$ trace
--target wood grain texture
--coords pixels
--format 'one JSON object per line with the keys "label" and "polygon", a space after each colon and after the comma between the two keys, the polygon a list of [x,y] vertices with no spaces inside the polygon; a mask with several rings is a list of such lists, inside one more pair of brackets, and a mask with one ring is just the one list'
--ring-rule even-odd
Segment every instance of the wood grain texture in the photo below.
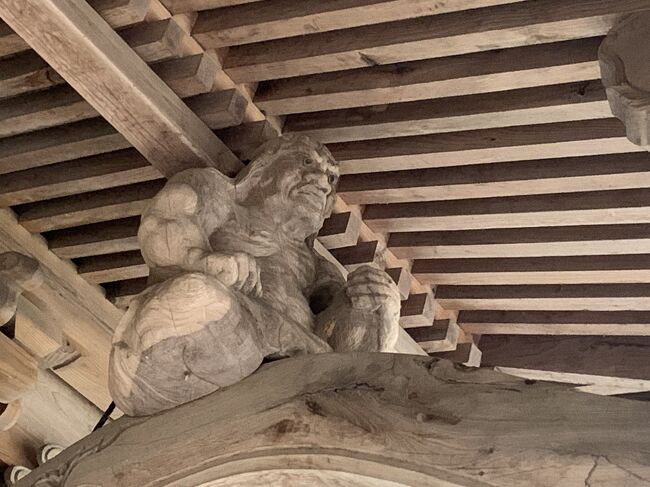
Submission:
{"label": "wood grain texture", "polygon": [[[19,2],[4,0],[0,5],[0,11],[4,20],[34,47],[37,52],[51,65],[104,117],[118,128],[134,146],[164,174],[170,175],[179,169],[178,161],[197,166],[218,167],[231,174],[241,167],[240,162],[227,148],[180,100],[89,6],[85,3]],[[125,111],[118,108],[127,106],[129,110]]]}
{"label": "wood grain texture", "polygon": [[597,225],[517,228],[502,228],[474,230],[416,232],[401,232],[389,234],[388,246],[397,256],[407,259],[529,257],[589,255],[644,254],[650,252],[650,224],[622,224],[620,225]]}
{"label": "wood grain texture", "polygon": [[189,13],[197,11],[220,8],[249,3],[257,2],[261,0],[160,0],[173,14],[184,13]]}
{"label": "wood grain texture", "polygon": [[638,284],[602,284],[529,285],[448,285],[438,286],[436,290],[436,299],[444,308],[463,310],[490,310],[545,311],[552,310],[575,311],[585,310],[590,311],[650,311],[650,286],[644,283]]}
{"label": "wood grain texture", "polygon": [[571,373],[646,380],[650,379],[650,371],[647,367],[647,359],[650,347],[650,337],[583,337],[517,336],[497,336],[487,335],[481,338],[480,345],[483,355],[483,364],[486,365]]}
{"label": "wood grain texture", "polygon": [[[650,420],[647,406],[641,402],[587,395],[554,384],[530,383],[485,369],[467,370],[434,358],[379,354],[324,355],[302,357],[278,362],[233,387],[145,421],[123,419],[100,430],[28,477],[18,487],[33,486],[47,476],[77,484],[95,482],[105,486],[138,486],[157,481],[161,485],[210,483],[217,486],[286,484],[337,485],[419,485],[494,486],[549,485],[572,487],[585,483],[610,487],[648,484],[649,457],[645,448]],[[165,450],[152,449],[153,438],[165,437]]]}
{"label": "wood grain texture", "polygon": [[297,3],[291,0],[269,0],[259,3],[248,3],[232,7],[200,12],[192,31],[193,36],[207,49],[244,44],[350,28],[365,25],[381,23],[507,3],[513,3],[521,0],[466,0],[462,1],[416,0],[337,0],[325,2],[307,0]]}
{"label": "wood grain texture", "polygon": [[647,208],[648,189],[630,189],[615,191],[600,191],[551,195],[539,195],[409,203],[400,203],[384,205],[368,205],[364,212],[364,219],[372,228],[390,231],[439,231],[476,229],[479,225],[483,228],[504,228],[562,226],[570,225],[639,224],[649,223]]}
{"label": "wood grain texture", "polygon": [[380,139],[376,140],[335,143],[328,145],[341,164],[342,174],[481,164],[522,160],[546,159],[605,154],[640,152],[644,150],[629,141],[625,135],[624,127],[616,118],[603,119],[478,130]]}
{"label": "wood grain texture", "polygon": [[567,40],[604,35],[621,16],[648,8],[646,0],[582,0],[568,4],[559,0],[542,0],[531,3],[523,2],[419,18],[351,29],[341,32],[334,31],[310,35],[300,44],[289,38],[231,47],[224,69],[235,82],[250,82],[422,59],[448,56],[472,52]]}
{"label": "wood grain texture", "polygon": [[289,115],[286,120],[284,130],[306,134],[325,143],[408,136],[426,134],[473,130],[524,125],[598,119],[612,117],[607,97],[599,79],[583,82],[465,96],[391,104],[374,105],[367,107]]}
{"label": "wood grain texture", "polygon": [[598,49],[603,37],[594,37],[562,42],[480,52],[448,57],[374,66],[335,72],[265,81],[260,83],[254,100],[257,105],[268,113],[276,115],[338,109],[494,92],[596,79],[600,76],[598,61]]}
{"label": "wood grain texture", "polygon": [[643,152],[560,158],[447,167],[344,175],[340,181],[341,195],[351,204],[391,203],[442,200],[454,200],[539,194],[638,188],[650,186],[649,173],[650,156]]}
{"label": "wood grain texture", "polygon": [[461,327],[470,333],[481,335],[573,335],[650,336],[650,313],[643,311],[605,311],[601,312],[585,311],[508,311],[468,310],[459,312],[458,321]]}

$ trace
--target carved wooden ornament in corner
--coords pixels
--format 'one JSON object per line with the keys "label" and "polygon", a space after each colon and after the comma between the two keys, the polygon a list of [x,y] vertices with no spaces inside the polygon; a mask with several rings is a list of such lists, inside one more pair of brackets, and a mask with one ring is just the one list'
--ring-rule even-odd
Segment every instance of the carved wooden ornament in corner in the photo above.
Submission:
{"label": "carved wooden ornament in corner", "polygon": [[[6,431],[15,424],[21,411],[20,398],[35,385],[37,378],[37,363],[32,357],[0,330],[0,431]],[[0,327],[10,324],[15,316],[19,297],[23,291],[36,289],[42,283],[42,278],[39,268],[38,262],[31,258],[15,252],[0,253]]]}
{"label": "carved wooden ornament in corner", "polygon": [[609,33],[601,45],[599,55],[602,79],[613,114],[624,122],[628,138],[635,144],[650,151],[650,9],[624,18]]}

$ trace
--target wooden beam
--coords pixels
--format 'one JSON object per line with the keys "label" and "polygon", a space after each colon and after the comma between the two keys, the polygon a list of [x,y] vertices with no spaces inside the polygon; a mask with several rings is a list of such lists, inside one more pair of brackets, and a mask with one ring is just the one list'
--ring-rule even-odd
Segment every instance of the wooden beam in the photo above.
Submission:
{"label": "wooden beam", "polygon": [[456,349],[452,351],[430,353],[431,356],[461,364],[470,367],[478,367],[481,365],[482,353],[480,349],[473,343],[459,343]]}
{"label": "wooden beam", "polygon": [[132,145],[108,123],[99,118],[66,125],[0,139],[0,174],[24,170],[73,159],[95,155],[127,148]]}
{"label": "wooden beam", "polygon": [[98,284],[108,282],[117,281],[147,277],[149,274],[149,269],[142,256],[140,250],[80,258],[75,261],[78,269],[79,275],[91,282]]}
{"label": "wooden beam", "polygon": [[466,310],[459,313],[458,322],[462,329],[470,333],[481,335],[566,335],[631,336],[633,335],[650,336],[650,313],[646,311],[516,311],[481,310]]}
{"label": "wooden beam", "polygon": [[[82,356],[79,366],[72,371],[73,377],[68,378],[71,384],[93,403],[104,409],[110,401],[106,382],[111,335],[119,320],[122,313],[103,297],[97,288],[92,286],[79,276],[71,265],[63,261],[50,251],[44,242],[33,236],[19,224],[9,210],[0,210],[0,251],[14,250],[35,258],[39,263],[44,276],[44,283],[36,293],[27,292],[22,296],[35,307],[40,315],[46,317],[47,321],[61,330]],[[97,377],[103,377],[103,382],[97,382]],[[86,364],[86,370],[80,369],[82,364]]]}
{"label": "wooden beam", "polygon": [[230,7],[200,12],[192,32],[193,36],[207,49],[244,44],[350,28],[365,25],[381,23],[507,3],[512,3],[521,0],[466,0],[447,3],[436,0],[338,0],[326,2],[309,0],[296,3],[292,0],[269,0],[259,3],[248,3]]}
{"label": "wooden beam", "polygon": [[47,232],[42,235],[47,241],[50,249],[60,257],[69,259],[122,252],[130,251],[139,249],[137,234],[141,219],[137,216],[114,220]]}
{"label": "wooden beam", "polygon": [[119,308],[127,308],[132,298],[134,297],[144,290],[147,286],[147,279],[143,277],[121,281],[111,282],[104,285],[107,297],[112,303]]}
{"label": "wooden beam", "polygon": [[[4,137],[92,118],[99,116],[98,112],[68,85],[62,85],[38,92],[27,92],[23,95],[0,101],[0,136]],[[210,91],[218,68],[213,58],[206,55],[197,55],[184,58],[165,61],[155,64],[152,68],[177,95],[201,109],[199,116],[207,123],[212,121],[215,113],[231,114],[234,118],[230,123],[216,123],[212,128],[228,126],[239,123],[246,105],[246,100],[232,90],[215,93],[212,98],[204,99],[195,96]],[[39,64],[33,67],[33,75],[38,79]],[[227,96],[232,103],[239,103],[230,107],[225,104]]]}
{"label": "wooden beam", "polygon": [[338,261],[350,271],[362,265],[375,263],[378,264],[381,257],[381,253],[379,248],[378,241],[371,241],[369,242],[359,242],[352,246],[333,248],[330,251],[337,261]]}
{"label": "wooden beam", "polygon": [[425,351],[429,353],[455,350],[458,345],[459,329],[454,320],[446,319],[436,319],[426,325],[406,328],[406,331],[412,339],[416,341]]}
{"label": "wooden beam", "polygon": [[168,176],[188,165],[217,167],[230,175],[236,173],[241,166],[240,162],[214,134],[179,99],[99,16],[84,2],[62,2],[27,0],[1,0],[0,5],[0,16],[51,65],[105,118],[112,124],[162,173]]}
{"label": "wooden beam", "polygon": [[448,57],[368,67],[350,70],[273,80],[260,83],[255,95],[255,103],[267,113],[277,115],[376,105],[502,91],[595,79],[599,77],[598,49],[603,38],[595,37],[554,43],[488,51]]}
{"label": "wooden beam", "polygon": [[404,267],[394,267],[385,269],[386,273],[390,276],[397,285],[400,293],[401,298],[404,300],[408,298],[410,294],[411,281],[412,277],[409,271]]}
{"label": "wooden beam", "polygon": [[561,0],[540,0],[533,3],[524,2],[431,16],[407,20],[310,35],[298,42],[290,38],[232,47],[225,64],[226,71],[235,82],[249,82],[407,61],[456,55],[464,53],[604,35],[622,15],[649,8],[646,0],[581,0],[568,3]]}
{"label": "wooden beam", "polygon": [[488,228],[544,227],[551,226],[650,223],[649,189],[629,189],[614,191],[600,191],[551,195],[540,195],[411,203],[403,203],[367,206],[364,212],[364,219],[372,228],[382,231],[420,231],[431,230],[440,231]]}
{"label": "wooden beam", "polygon": [[1,332],[0,334],[0,403],[7,404],[17,401],[28,391],[34,387],[37,380],[37,364],[33,357],[11,339]]}
{"label": "wooden beam", "polygon": [[392,233],[388,240],[388,247],[399,257],[404,259],[471,258],[537,257],[550,256],[642,254],[650,253],[650,224],[623,224],[621,225],[598,225],[516,228],[445,231]]}
{"label": "wooden beam", "polygon": [[[142,22],[148,19],[150,12],[151,4],[151,0],[88,0],[88,4],[113,28],[118,28]],[[12,55],[29,49],[29,45],[4,22],[0,20],[0,57]]]}
{"label": "wooden beam", "polygon": [[345,247],[356,246],[359,236],[361,221],[358,217],[351,212],[332,214],[324,223],[318,234],[318,239],[325,248],[330,249]]}
{"label": "wooden beam", "polygon": [[552,193],[568,193],[580,191],[650,187],[650,157],[645,151],[625,154],[615,154],[472,165],[345,175],[341,179],[338,192],[349,204],[396,203],[403,202],[497,197]]}
{"label": "wooden beam", "polygon": [[644,151],[626,139],[624,126],[617,118],[602,119],[511,127],[383,139],[334,143],[327,146],[340,163],[343,174],[481,164],[522,160],[531,160]]}
{"label": "wooden beam", "polygon": [[117,216],[124,217],[140,215],[149,201],[166,184],[164,179],[151,181],[70,196],[18,206],[14,208],[18,215],[20,224],[30,231],[36,233],[112,220]]}
{"label": "wooden beam", "polygon": [[[411,293],[406,300],[401,301],[400,318],[400,325],[405,328],[418,327],[430,327],[434,319],[434,315],[433,296],[431,292],[426,293]],[[434,341],[432,339],[424,341]]]}
{"label": "wooden beam", "polygon": [[447,285],[439,286],[436,290],[436,299],[444,308],[463,310],[556,310],[577,311],[581,310],[598,311],[650,311],[650,284],[572,284],[570,285]]}
{"label": "wooden beam", "polygon": [[415,260],[412,269],[413,275],[423,283],[439,285],[446,284],[458,285],[471,284],[507,285],[514,284],[562,284],[635,283],[650,282],[650,254],[633,254],[631,255],[586,255],[551,257],[499,258],[487,259],[483,258],[439,259]]}
{"label": "wooden beam", "polygon": [[0,175],[0,205],[9,206],[28,203],[93,191],[162,178],[160,172],[150,165],[146,159],[132,148],[119,151],[83,158],[26,170]]}
{"label": "wooden beam", "polygon": [[184,13],[189,13],[197,11],[226,7],[248,3],[257,2],[261,0],[161,0],[165,7],[175,14]]}
{"label": "wooden beam", "polygon": [[513,336],[496,336],[488,335],[481,338],[480,345],[483,355],[483,365],[539,370],[554,372],[582,374],[633,379],[650,380],[650,371],[647,360],[650,352],[650,337],[587,337]]}
{"label": "wooden beam", "polygon": [[284,128],[285,132],[296,132],[311,136],[325,143],[407,136],[514,126],[607,118],[612,117],[605,91],[599,79],[582,82],[446,98],[399,103],[292,115],[287,117]]}

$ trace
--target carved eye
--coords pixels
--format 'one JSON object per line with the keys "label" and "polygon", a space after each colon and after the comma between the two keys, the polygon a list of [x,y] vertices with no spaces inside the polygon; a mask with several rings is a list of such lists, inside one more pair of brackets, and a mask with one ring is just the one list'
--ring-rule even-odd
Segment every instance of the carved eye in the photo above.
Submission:
{"label": "carved eye", "polygon": [[303,160],[303,165],[308,166],[313,164],[313,160],[309,158],[307,158]]}
{"label": "carved eye", "polygon": [[328,180],[331,185],[335,185],[336,184],[338,180],[338,176],[334,174],[329,174],[328,176]]}

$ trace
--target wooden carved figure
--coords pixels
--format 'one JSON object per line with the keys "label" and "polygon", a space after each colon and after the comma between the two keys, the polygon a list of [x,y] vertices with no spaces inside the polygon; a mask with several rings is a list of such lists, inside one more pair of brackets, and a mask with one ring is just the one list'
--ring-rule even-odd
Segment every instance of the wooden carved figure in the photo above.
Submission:
{"label": "wooden carved figure", "polygon": [[333,208],[339,169],[327,148],[304,136],[286,136],[270,141],[259,150],[259,155],[232,181],[213,168],[187,170],[173,176],[144,212],[138,235],[144,258],[150,268],[150,286],[134,299],[116,331],[111,356],[109,385],[116,404],[128,415],[147,415],[182,404],[234,383],[254,372],[264,360],[308,353],[339,351],[390,351],[397,341],[400,301],[398,289],[386,272],[367,265],[352,272],[345,281],[336,268],[313,250],[314,237]]}

